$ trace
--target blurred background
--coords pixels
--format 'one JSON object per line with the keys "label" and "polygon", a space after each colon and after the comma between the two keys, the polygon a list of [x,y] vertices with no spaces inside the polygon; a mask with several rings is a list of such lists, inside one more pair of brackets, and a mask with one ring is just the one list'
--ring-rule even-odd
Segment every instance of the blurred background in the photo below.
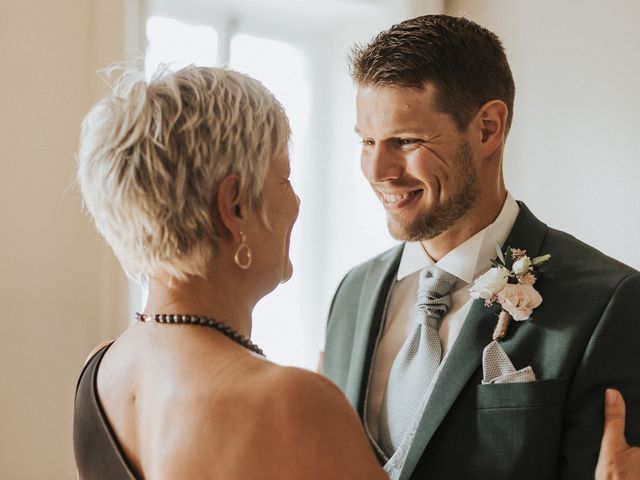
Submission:
{"label": "blurred background", "polygon": [[142,305],[145,292],[128,281],[81,207],[81,201],[74,185],[75,152],[82,117],[108,87],[95,72],[114,62],[129,61],[151,74],[161,61],[176,69],[186,64],[228,65],[258,78],[282,100],[293,123],[292,164],[294,185],[302,199],[301,214],[292,239],[293,279],[261,302],[255,310],[254,339],[273,361],[314,369],[323,343],[324,323],[333,291],[348,268],[395,244],[387,233],[384,214],[359,171],[359,142],[354,132],[354,91],[344,62],[351,46],[404,19],[427,13],[463,14],[496,32],[504,41],[517,85],[514,123],[506,149],[505,164],[508,188],[549,225],[569,232],[635,268],[640,268],[640,94],[640,28],[640,3],[630,0],[537,0],[146,0],[0,0],[0,423],[0,479],[75,479],[71,441],[71,423],[75,382],[86,355],[97,342],[116,337],[132,320],[132,313]]}

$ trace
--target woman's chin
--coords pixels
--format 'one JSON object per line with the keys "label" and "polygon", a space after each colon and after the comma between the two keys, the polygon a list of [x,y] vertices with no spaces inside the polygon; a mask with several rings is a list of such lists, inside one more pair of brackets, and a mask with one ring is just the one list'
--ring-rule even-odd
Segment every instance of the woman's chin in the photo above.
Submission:
{"label": "woman's chin", "polygon": [[282,279],[280,283],[285,283],[290,280],[293,274],[293,267],[291,261],[288,259],[283,271]]}

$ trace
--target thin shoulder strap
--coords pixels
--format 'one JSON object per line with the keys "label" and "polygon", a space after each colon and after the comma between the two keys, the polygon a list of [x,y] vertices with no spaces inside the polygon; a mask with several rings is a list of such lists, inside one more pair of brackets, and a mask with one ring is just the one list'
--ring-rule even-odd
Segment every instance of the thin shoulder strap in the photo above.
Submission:
{"label": "thin shoulder strap", "polygon": [[99,399],[96,380],[99,367],[101,361],[112,342],[101,349],[92,356],[83,369],[77,386],[74,416],[74,451],[80,479],[104,480],[134,480],[138,478],[134,470],[128,461],[109,423]]}

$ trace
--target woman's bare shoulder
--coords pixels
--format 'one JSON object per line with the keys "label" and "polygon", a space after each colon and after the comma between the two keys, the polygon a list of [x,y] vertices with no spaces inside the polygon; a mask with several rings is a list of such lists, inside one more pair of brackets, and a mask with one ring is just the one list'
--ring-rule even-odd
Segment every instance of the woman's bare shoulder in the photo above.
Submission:
{"label": "woman's bare shoulder", "polygon": [[306,370],[259,361],[249,363],[254,366],[240,374],[247,366],[236,369],[236,382],[223,394],[219,392],[210,397],[209,407],[193,405],[182,422],[180,430],[186,438],[176,439],[179,446],[179,471],[173,470],[172,475],[187,476],[192,473],[208,472],[219,478],[282,478],[311,479],[340,478],[376,480],[386,478],[370,448],[356,414],[338,388],[326,378]]}
{"label": "woman's bare shoulder", "polygon": [[114,342],[112,341],[114,340],[107,340],[109,341],[104,341],[99,344],[91,350],[85,361],[85,364],[97,353],[101,350],[106,346]]}

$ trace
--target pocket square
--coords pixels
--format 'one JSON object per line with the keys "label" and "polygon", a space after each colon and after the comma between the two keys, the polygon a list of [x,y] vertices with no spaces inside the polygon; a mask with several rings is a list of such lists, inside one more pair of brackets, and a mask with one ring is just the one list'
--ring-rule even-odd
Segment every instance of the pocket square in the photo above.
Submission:
{"label": "pocket square", "polygon": [[506,353],[502,348],[499,342],[493,341],[484,349],[482,358],[483,370],[483,377],[482,384],[518,383],[529,382],[535,382],[537,379],[530,365],[520,370],[516,370]]}

